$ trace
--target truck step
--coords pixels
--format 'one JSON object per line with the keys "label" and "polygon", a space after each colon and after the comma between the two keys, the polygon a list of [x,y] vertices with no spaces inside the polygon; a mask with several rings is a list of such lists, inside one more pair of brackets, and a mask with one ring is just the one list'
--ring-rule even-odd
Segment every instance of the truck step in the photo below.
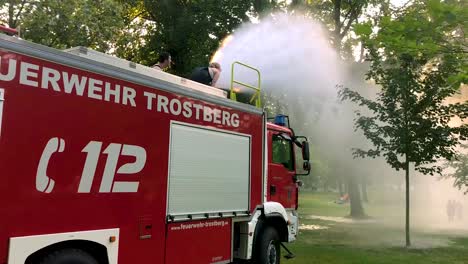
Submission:
{"label": "truck step", "polygon": [[292,259],[296,257],[296,255],[289,250],[283,243],[280,243],[280,244],[288,254],[287,254],[283,257],[287,259]]}

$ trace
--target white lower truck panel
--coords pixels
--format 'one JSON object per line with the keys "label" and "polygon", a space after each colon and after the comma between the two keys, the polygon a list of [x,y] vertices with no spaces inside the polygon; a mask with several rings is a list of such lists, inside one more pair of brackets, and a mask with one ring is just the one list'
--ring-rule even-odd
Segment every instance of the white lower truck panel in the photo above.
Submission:
{"label": "white lower truck panel", "polygon": [[[8,264],[24,264],[26,260],[31,254],[48,246],[58,243],[68,241],[76,240],[91,241],[106,246],[109,264],[117,264],[119,241],[119,228],[96,230],[73,232],[51,234],[17,237],[10,238]],[[115,237],[116,241],[110,243],[109,237]]]}

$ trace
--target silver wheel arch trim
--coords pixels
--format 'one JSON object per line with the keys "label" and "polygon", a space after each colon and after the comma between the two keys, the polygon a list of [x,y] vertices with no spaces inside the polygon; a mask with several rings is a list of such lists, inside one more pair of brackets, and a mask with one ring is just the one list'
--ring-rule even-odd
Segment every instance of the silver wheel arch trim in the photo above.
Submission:
{"label": "silver wheel arch trim", "polygon": [[[118,256],[120,236],[120,228],[114,228],[112,229],[90,230],[84,231],[61,233],[56,233],[18,237],[11,237],[9,240],[8,264],[24,264],[27,258],[34,253],[51,245],[63,242],[78,240],[94,242],[105,247],[107,251],[108,261],[109,264],[117,264],[118,260]],[[112,242],[109,240],[112,236],[116,238],[116,241]]]}
{"label": "silver wheel arch trim", "polygon": [[288,215],[285,208],[279,203],[277,202],[265,202],[263,205],[263,210],[264,214],[266,217],[274,215],[280,215],[284,220],[286,224],[287,224],[289,220]]}
{"label": "silver wheel arch trim", "polygon": [[[262,206],[258,206],[250,219],[250,221],[246,222],[249,226],[249,232],[253,232],[255,234],[257,230],[260,220],[262,216],[267,218],[270,217],[281,217],[285,222],[286,226],[288,222],[288,218],[287,213],[284,207],[280,203],[274,202],[265,202]],[[240,258],[244,259],[251,259],[253,254],[254,236],[247,236],[247,251],[243,257]]]}

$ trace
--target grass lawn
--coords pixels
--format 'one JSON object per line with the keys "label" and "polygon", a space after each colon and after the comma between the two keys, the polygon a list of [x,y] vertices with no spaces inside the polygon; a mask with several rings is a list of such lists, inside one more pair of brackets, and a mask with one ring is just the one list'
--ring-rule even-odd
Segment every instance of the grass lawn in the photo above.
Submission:
{"label": "grass lawn", "polygon": [[[290,261],[283,258],[282,263],[291,264],[363,264],[371,263],[384,264],[424,264],[446,263],[451,264],[468,264],[468,231],[450,232],[446,233],[438,231],[412,231],[412,241],[415,246],[409,249],[404,247],[404,228],[384,225],[379,221],[370,221],[354,223],[345,223],[320,219],[312,219],[311,215],[319,216],[342,217],[349,213],[348,205],[338,205],[331,202],[336,198],[336,194],[312,193],[302,193],[300,199],[301,225],[324,229],[310,230],[301,229],[298,241],[288,246],[298,256]],[[376,209],[369,205],[368,212],[377,212],[383,208]]]}

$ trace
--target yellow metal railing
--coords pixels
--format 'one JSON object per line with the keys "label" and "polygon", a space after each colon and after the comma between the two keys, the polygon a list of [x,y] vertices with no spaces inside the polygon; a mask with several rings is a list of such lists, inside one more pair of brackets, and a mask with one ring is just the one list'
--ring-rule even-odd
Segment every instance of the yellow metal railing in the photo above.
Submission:
{"label": "yellow metal railing", "polygon": [[[255,104],[254,104],[257,108],[261,108],[261,98],[260,94],[261,90],[261,74],[259,70],[249,65],[237,61],[232,64],[231,71],[230,99],[237,101],[237,97],[236,92],[234,88],[234,84],[238,84],[251,89],[254,90],[254,93],[250,99],[249,102],[251,104],[255,102]],[[252,70],[256,72],[258,77],[257,87],[237,80],[236,80],[234,76],[235,69],[235,65],[239,65]]]}

